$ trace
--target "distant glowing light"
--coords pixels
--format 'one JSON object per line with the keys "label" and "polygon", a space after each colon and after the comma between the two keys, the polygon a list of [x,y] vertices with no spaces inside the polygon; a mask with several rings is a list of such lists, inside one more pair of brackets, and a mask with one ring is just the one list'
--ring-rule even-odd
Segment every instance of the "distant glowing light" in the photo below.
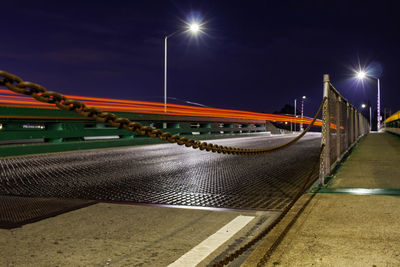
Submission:
{"label": "distant glowing light", "polygon": [[364,108],[366,107],[366,104],[362,104],[361,107]]}
{"label": "distant glowing light", "polygon": [[196,23],[193,23],[189,25],[189,30],[193,33],[197,33],[200,29],[200,25]]}
{"label": "distant glowing light", "polygon": [[306,99],[306,96],[303,96],[302,99]]}
{"label": "distant glowing light", "polygon": [[367,75],[364,71],[360,70],[359,73],[358,71],[356,77],[361,80],[365,78]]}

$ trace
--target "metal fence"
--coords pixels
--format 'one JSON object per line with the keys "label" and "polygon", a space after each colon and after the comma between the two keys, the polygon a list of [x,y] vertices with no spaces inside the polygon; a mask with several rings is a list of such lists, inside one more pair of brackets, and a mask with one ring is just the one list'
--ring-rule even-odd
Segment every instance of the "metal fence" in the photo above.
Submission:
{"label": "metal fence", "polygon": [[323,148],[320,159],[320,171],[319,176],[321,185],[325,185],[325,178],[346,153],[361,137],[369,132],[369,124],[367,119],[337,91],[330,82],[329,75],[325,73],[324,78],[324,91],[323,95],[326,100],[324,103],[322,116],[323,124],[322,129],[321,144]]}

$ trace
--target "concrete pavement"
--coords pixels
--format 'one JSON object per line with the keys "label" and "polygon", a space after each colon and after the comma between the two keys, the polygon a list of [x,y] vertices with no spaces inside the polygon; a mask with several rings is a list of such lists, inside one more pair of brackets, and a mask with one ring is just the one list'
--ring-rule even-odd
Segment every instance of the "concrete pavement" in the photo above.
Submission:
{"label": "concrete pavement", "polygon": [[[400,177],[399,173],[400,153],[400,138],[386,133],[370,134],[362,139],[335,176],[328,187],[315,195],[311,194],[303,195],[284,219],[253,252],[242,266],[308,266],[400,266]],[[288,227],[291,222],[293,227]]]}
{"label": "concrete pavement", "polygon": [[221,254],[225,254],[241,245],[261,230],[275,219],[279,212],[235,211],[216,209],[191,209],[100,203],[44,220],[9,230],[0,229],[0,266],[166,266],[172,263],[213,234],[239,216],[246,216],[251,219],[224,244],[217,249],[213,249],[199,264],[204,266]]}

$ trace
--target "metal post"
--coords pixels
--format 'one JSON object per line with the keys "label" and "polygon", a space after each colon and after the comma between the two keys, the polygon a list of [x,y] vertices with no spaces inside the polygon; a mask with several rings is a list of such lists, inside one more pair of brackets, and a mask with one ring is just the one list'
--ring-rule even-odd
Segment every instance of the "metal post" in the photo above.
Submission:
{"label": "metal post", "polygon": [[355,108],[354,113],[355,111],[355,141],[357,141],[359,136],[359,119],[358,112]]}
{"label": "metal post", "polygon": [[296,127],[296,117],[297,119],[296,114],[297,110],[296,112],[297,106],[297,99],[294,99],[294,113],[295,121],[294,126],[295,132],[297,130]]}
{"label": "metal post", "polygon": [[337,153],[337,157],[336,161],[338,162],[340,161],[341,151],[341,114],[340,110],[341,106],[341,97],[339,96],[337,96],[336,103],[336,141]]}
{"label": "metal post", "polygon": [[301,118],[300,131],[303,131],[304,127],[303,129],[303,119],[304,105],[304,100],[302,97],[301,106]]}
{"label": "metal post", "polygon": [[323,98],[326,99],[323,106],[323,110],[322,121],[323,121],[321,137],[321,145],[323,148],[320,158],[320,168],[319,175],[320,185],[325,185],[325,176],[330,173],[330,134],[330,125],[329,102],[329,90],[330,84],[329,75],[325,73],[323,81]]}
{"label": "metal post", "polygon": [[380,81],[378,77],[377,80],[377,87],[378,91],[377,96],[377,118],[378,116],[377,126],[378,128],[377,129],[378,133],[380,129]]}
{"label": "metal post", "polygon": [[294,133],[293,132],[293,119],[291,119],[290,128],[290,132]]}
{"label": "metal post", "polygon": [[355,123],[356,125],[355,118],[355,109],[353,105],[352,108],[352,145],[355,142],[356,138]]}
{"label": "metal post", "polygon": [[345,133],[346,131],[345,140],[345,149],[347,150],[349,146],[350,130],[350,107],[348,101],[346,104],[346,126]]}
{"label": "metal post", "polygon": [[351,105],[349,106],[350,116],[350,127],[349,125],[350,133],[350,140],[349,145],[350,147],[353,143],[354,139],[354,121],[353,110],[353,106]]}
{"label": "metal post", "polygon": [[370,121],[369,126],[371,132],[372,130],[372,119],[371,121],[372,117],[372,109],[370,105],[369,110],[369,119]]}
{"label": "metal post", "polygon": [[165,39],[164,56],[164,111],[166,114],[167,110],[167,42],[168,36],[166,36]]}

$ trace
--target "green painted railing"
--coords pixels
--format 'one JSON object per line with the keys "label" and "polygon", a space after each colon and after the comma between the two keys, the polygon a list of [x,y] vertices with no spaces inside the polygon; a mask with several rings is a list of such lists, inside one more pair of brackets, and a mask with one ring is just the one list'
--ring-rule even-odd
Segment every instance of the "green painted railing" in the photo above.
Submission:
{"label": "green painted railing", "polygon": [[400,135],[400,111],[397,112],[391,116],[385,121],[384,128],[385,131],[395,134]]}
{"label": "green painted railing", "polygon": [[[85,149],[126,146],[156,143],[160,143],[160,140],[147,137],[102,123],[87,119],[71,112],[53,109],[43,109],[12,107],[0,107],[0,156],[11,156]],[[233,119],[152,114],[144,114],[121,112],[114,112],[117,116],[126,117],[146,125],[165,130],[171,133],[191,138],[204,139],[224,138],[228,137],[277,130],[267,121],[256,120]]]}

